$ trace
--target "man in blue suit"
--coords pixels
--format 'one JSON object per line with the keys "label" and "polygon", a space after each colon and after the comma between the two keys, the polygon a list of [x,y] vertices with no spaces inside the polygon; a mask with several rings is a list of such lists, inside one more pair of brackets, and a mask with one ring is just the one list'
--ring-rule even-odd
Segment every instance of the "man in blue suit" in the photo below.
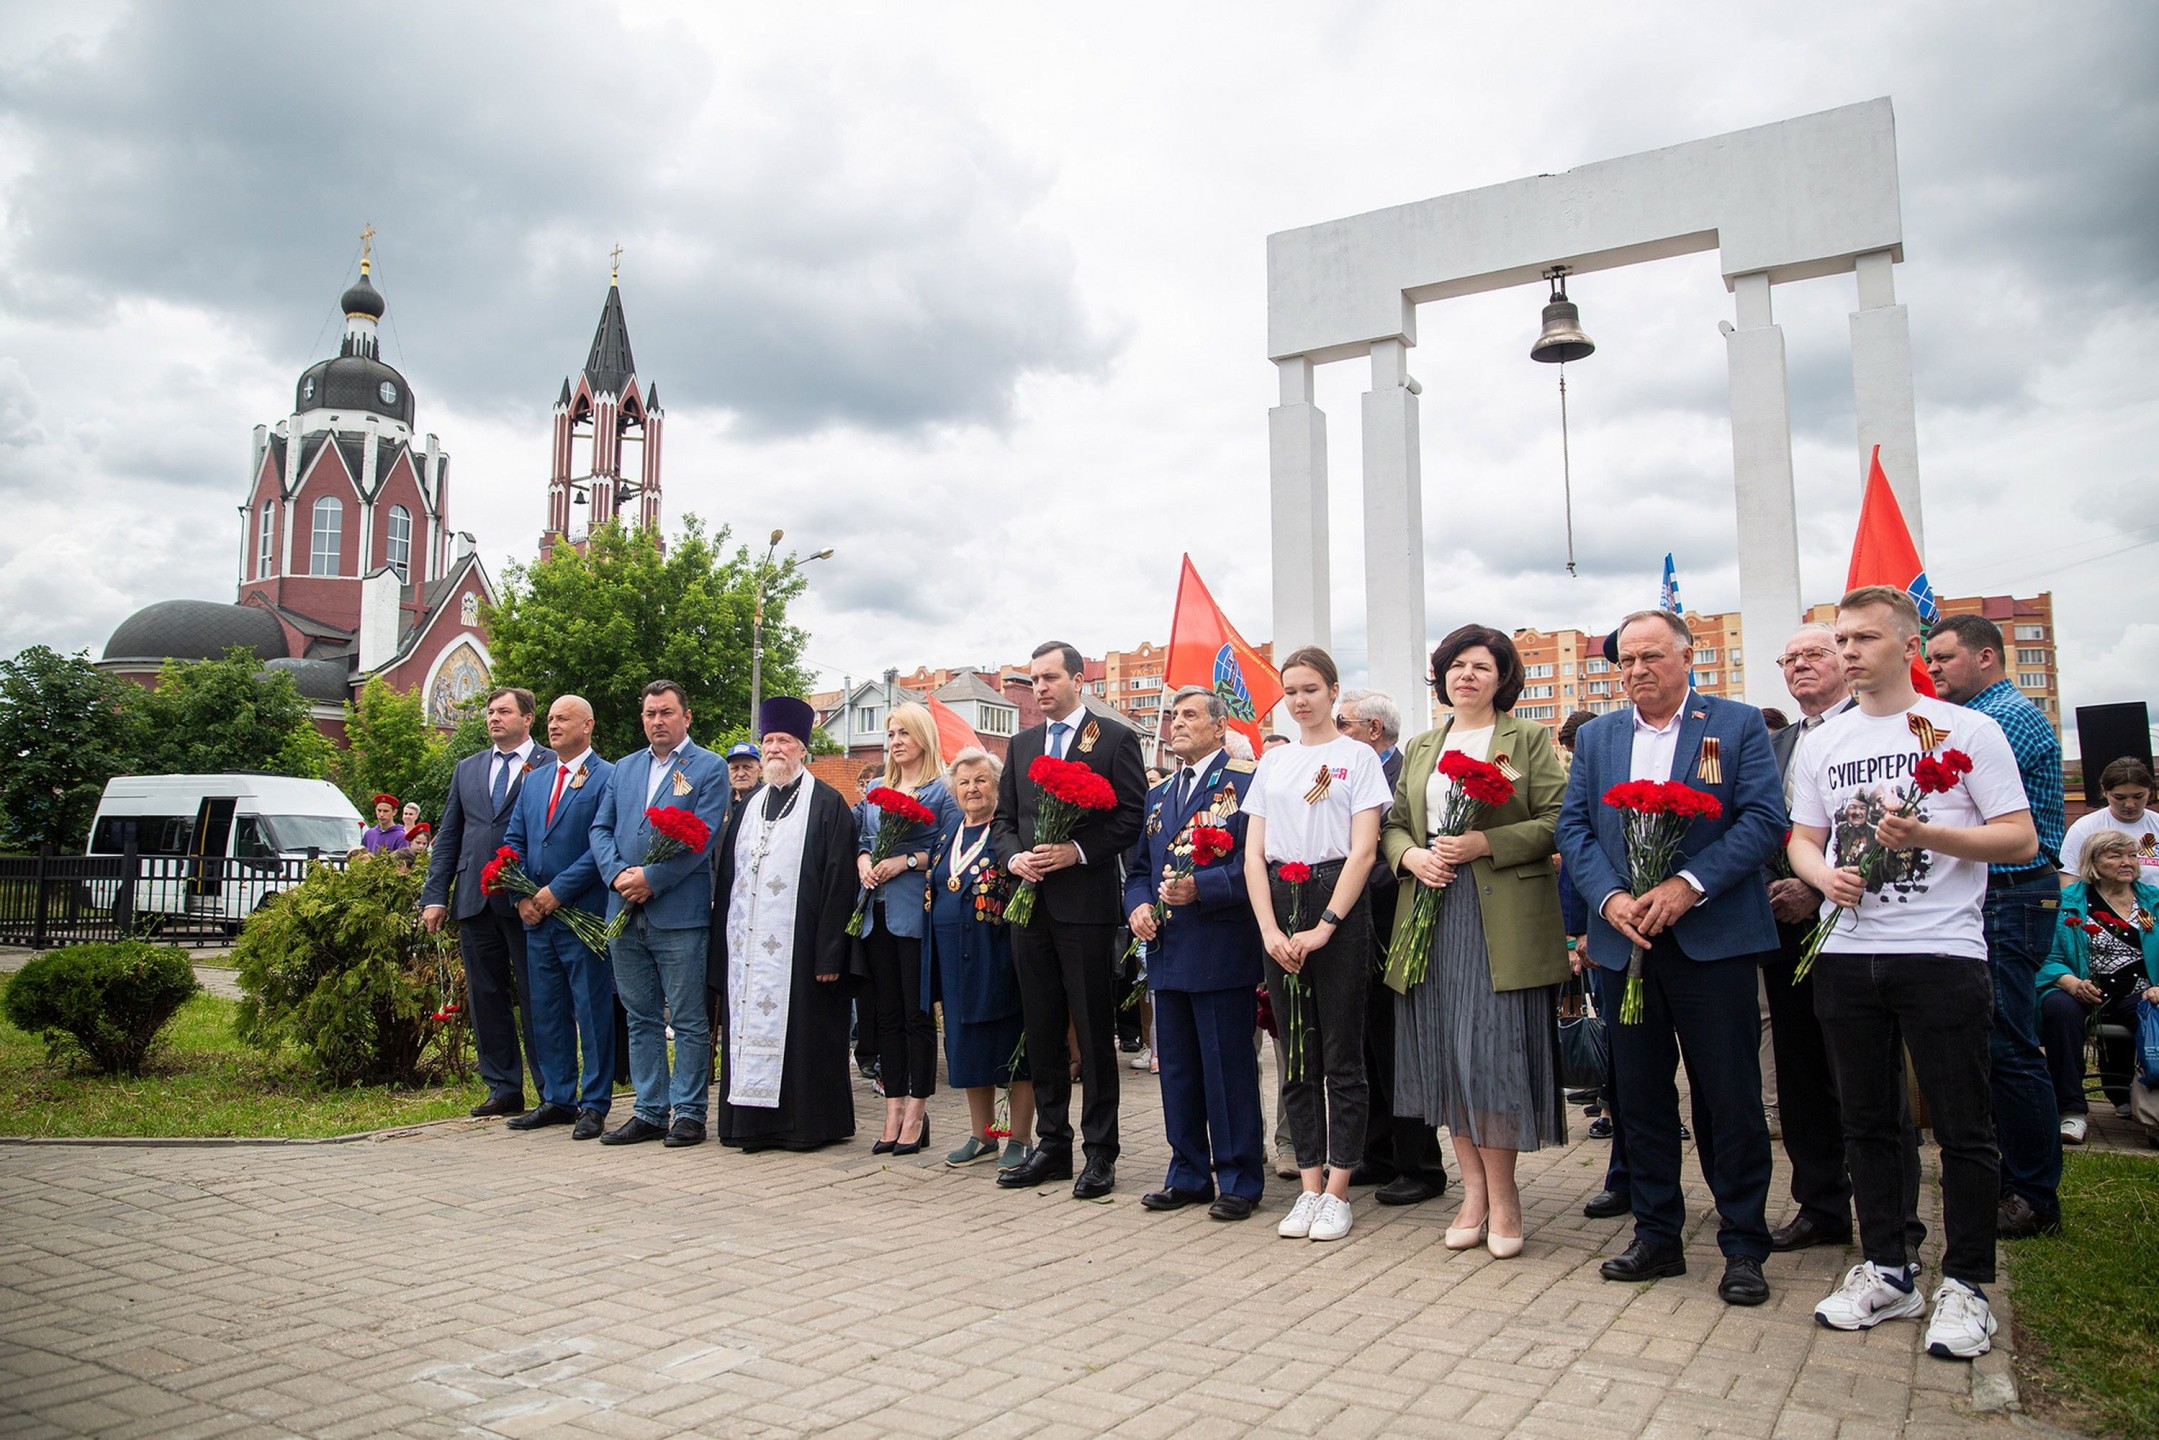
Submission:
{"label": "man in blue suit", "polygon": [[488,694],[483,711],[491,746],[458,762],[432,850],[422,898],[424,928],[439,932],[454,903],[479,1071],[490,1095],[470,1112],[475,1116],[521,1115],[525,1110],[523,1069],[530,1060],[536,1083],[540,1074],[532,1053],[532,1031],[525,933],[506,894],[487,896],[481,888],[481,873],[501,845],[510,815],[530,772],[556,757],[531,738],[536,699],[528,689],[500,686]]}
{"label": "man in blue suit", "polygon": [[[1760,1265],[1771,1249],[1764,1208],[1772,1169],[1758,1058],[1757,968],[1779,943],[1761,870],[1787,829],[1779,772],[1761,713],[1748,705],[1699,695],[1691,690],[1692,636],[1680,615],[1655,609],[1628,616],[1618,631],[1619,672],[1632,705],[1582,726],[1558,827],[1558,841],[1568,872],[1590,911],[1590,953],[1598,966],[1624,971],[1633,948],[1644,949],[1641,1023],[1608,1025],[1619,1120],[1628,1138],[1635,1242],[1601,1267],[1607,1280],[1642,1280],[1685,1273],[1676,1072],[1683,1049],[1698,1125],[1698,1156],[1722,1218],[1719,1241],[1727,1266],[1717,1293],[1730,1305],[1756,1305],[1769,1298]],[[1610,786],[1630,780],[1680,781],[1721,801],[1719,818],[1694,821],[1682,839],[1674,873],[1641,897],[1630,894],[1622,812],[1601,802]]]}
{"label": "man in blue suit", "polygon": [[[653,864],[643,863],[654,833],[645,815],[648,808],[689,810],[716,837],[724,823],[730,795],[725,762],[687,737],[692,717],[685,692],[673,681],[655,680],[643,690],[642,724],[650,744],[618,762],[590,830],[591,847],[601,880],[609,887],[609,921],[635,909],[611,947],[616,988],[627,1013],[631,1076],[636,1098],[631,1118],[602,1137],[602,1144],[632,1144],[663,1137],[668,1147],[695,1146],[705,1139],[711,1060],[711,1033],[706,992],[706,944],[711,921],[712,859],[709,846]],[[667,1047],[670,1024],[674,1043],[672,1071]]]}
{"label": "man in blue suit", "polygon": [[520,855],[525,873],[542,888],[516,904],[526,934],[534,1051],[541,1082],[541,1105],[508,1123],[508,1128],[527,1130],[571,1123],[573,1141],[599,1137],[613,1096],[615,984],[609,958],[590,949],[562,921],[549,918],[565,907],[603,918],[607,899],[590,846],[590,824],[603,799],[612,766],[591,749],[595,715],[583,697],[566,694],[554,700],[547,721],[550,745],[559,759],[534,769],[512,812],[503,842]]}
{"label": "man in blue suit", "polygon": [[[1264,1164],[1258,1069],[1252,1037],[1263,948],[1242,880],[1245,817],[1240,804],[1256,767],[1252,760],[1230,758],[1224,747],[1226,707],[1212,691],[1194,685],[1176,692],[1171,701],[1169,746],[1184,766],[1146,795],[1142,833],[1126,856],[1124,897],[1133,934],[1148,946],[1147,974],[1153,1001],[1164,1122],[1173,1157],[1162,1189],[1142,1196],[1143,1208],[1164,1212],[1211,1201],[1210,1217],[1226,1221],[1248,1219],[1263,1194]],[[1236,838],[1236,847],[1183,875],[1169,876],[1192,865],[1193,832],[1200,827],[1224,828]],[[1158,924],[1153,908],[1159,899],[1168,909]]]}

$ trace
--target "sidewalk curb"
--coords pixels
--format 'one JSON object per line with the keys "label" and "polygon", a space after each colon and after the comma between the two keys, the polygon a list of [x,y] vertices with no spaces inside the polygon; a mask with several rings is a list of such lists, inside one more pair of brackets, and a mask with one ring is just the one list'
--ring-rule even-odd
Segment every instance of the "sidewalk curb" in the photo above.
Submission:
{"label": "sidewalk curb", "polygon": [[109,1148],[208,1148],[289,1147],[341,1145],[370,1140],[387,1140],[452,1126],[481,1127],[486,1121],[467,1117],[448,1117],[436,1121],[322,1137],[238,1137],[218,1136],[196,1137],[153,1136],[77,1137],[0,1136],[0,1147]]}

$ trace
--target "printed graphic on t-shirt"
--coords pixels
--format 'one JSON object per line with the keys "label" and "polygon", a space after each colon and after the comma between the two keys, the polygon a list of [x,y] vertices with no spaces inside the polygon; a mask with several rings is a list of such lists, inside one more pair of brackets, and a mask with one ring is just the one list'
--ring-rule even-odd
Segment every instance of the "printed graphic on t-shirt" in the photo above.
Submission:
{"label": "printed graphic on t-shirt", "polygon": [[[1892,786],[1864,788],[1850,797],[1839,811],[1833,830],[1833,850],[1840,864],[1851,864],[1872,845],[1876,826],[1888,815],[1901,809],[1906,797]],[[1878,862],[1866,886],[1869,893],[1902,903],[1927,890],[1927,877],[1931,867],[1931,854],[1923,850],[1887,851]],[[1927,818],[1923,804],[1919,818]]]}

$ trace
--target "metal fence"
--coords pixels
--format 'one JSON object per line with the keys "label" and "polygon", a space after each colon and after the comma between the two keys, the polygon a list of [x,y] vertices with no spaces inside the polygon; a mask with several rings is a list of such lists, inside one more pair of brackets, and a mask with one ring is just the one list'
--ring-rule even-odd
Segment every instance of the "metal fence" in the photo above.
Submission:
{"label": "metal fence", "polygon": [[270,896],[297,887],[313,863],[344,865],[344,855],[315,858],[139,855],[132,853],[96,856],[45,854],[29,857],[0,857],[0,944],[38,949],[140,936],[180,945],[212,946],[230,943],[244,921]]}

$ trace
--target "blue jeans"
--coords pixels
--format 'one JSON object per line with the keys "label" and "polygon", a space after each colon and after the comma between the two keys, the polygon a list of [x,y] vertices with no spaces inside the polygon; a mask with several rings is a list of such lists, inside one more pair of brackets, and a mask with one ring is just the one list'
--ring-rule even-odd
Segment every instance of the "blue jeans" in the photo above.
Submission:
{"label": "blue jeans", "polygon": [[2051,867],[2039,867],[2013,885],[1991,880],[1984,906],[1985,937],[1994,986],[1990,1085],[2000,1157],[2002,1194],[2020,1194],[2044,1222],[2058,1222],[2061,1147],[2055,1090],[2039,1039],[2039,1000],[2035,981],[2059,921],[2059,883]]}
{"label": "blue jeans", "polygon": [[594,1111],[604,1116],[610,1108],[615,1064],[613,1015],[616,985],[609,960],[590,951],[561,921],[551,920],[526,932],[533,1017],[533,1048],[542,1079],[543,1102]]}
{"label": "blue jeans", "polygon": [[[712,1056],[706,984],[707,928],[668,930],[651,928],[641,912],[612,944],[615,984],[627,1015],[635,1116],[654,1124],[666,1124],[671,1110],[675,1119],[706,1120]],[[671,1023],[675,1031],[672,1076],[669,1069],[666,1028]]]}

